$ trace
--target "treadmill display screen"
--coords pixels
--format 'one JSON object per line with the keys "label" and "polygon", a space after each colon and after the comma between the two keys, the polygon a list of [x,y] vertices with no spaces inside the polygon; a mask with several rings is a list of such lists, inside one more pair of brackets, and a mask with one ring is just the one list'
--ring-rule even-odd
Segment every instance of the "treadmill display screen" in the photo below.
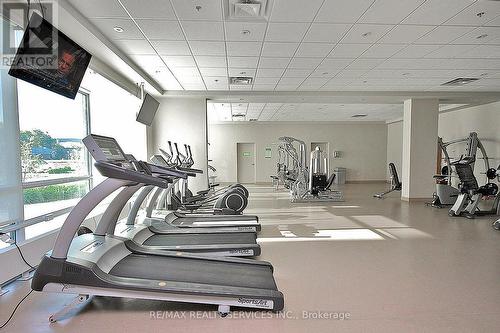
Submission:
{"label": "treadmill display screen", "polygon": [[99,137],[94,137],[94,140],[101,150],[106,157],[108,161],[121,161],[126,160],[126,159],[120,147],[116,141],[117,140],[111,139],[113,138]]}
{"label": "treadmill display screen", "polygon": [[159,155],[154,155],[154,157],[157,161],[163,165],[167,165],[167,163],[163,156]]}

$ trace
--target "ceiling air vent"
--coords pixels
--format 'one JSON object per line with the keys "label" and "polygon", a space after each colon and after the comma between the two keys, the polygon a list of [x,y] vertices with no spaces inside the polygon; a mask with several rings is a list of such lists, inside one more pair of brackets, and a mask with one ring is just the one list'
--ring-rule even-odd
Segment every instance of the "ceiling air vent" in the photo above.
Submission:
{"label": "ceiling air vent", "polygon": [[248,120],[251,122],[254,122],[258,120],[254,118],[252,118]]}
{"label": "ceiling air vent", "polygon": [[245,2],[241,3],[235,3],[234,8],[234,16],[237,17],[258,17],[260,13],[261,8],[261,4],[259,3]]}
{"label": "ceiling air vent", "polygon": [[445,83],[441,84],[441,86],[461,86],[479,80],[478,78],[459,78],[452,80]]}
{"label": "ceiling air vent", "polygon": [[367,117],[367,114],[356,114],[350,117],[354,118],[362,118]]}
{"label": "ceiling air vent", "polygon": [[226,11],[226,15],[228,19],[237,20],[266,20],[266,12],[268,0],[225,0]]}
{"label": "ceiling air vent", "polygon": [[251,77],[230,77],[230,84],[233,85],[251,85],[253,81],[253,78]]}

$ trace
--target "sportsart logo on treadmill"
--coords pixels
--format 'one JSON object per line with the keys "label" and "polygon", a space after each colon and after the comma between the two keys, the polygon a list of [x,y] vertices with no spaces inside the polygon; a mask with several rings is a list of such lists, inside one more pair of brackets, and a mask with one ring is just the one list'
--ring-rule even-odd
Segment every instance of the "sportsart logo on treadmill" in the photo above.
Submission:
{"label": "sportsart logo on treadmill", "polygon": [[272,308],[272,301],[265,300],[259,299],[253,299],[243,298],[239,298],[237,302],[243,305],[250,305],[261,308]]}

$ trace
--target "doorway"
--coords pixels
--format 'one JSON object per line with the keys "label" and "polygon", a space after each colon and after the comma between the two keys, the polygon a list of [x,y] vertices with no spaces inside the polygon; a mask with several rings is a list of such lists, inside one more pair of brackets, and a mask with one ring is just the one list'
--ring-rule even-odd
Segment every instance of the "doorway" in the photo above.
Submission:
{"label": "doorway", "polygon": [[251,183],[255,183],[255,160],[255,143],[237,143],[237,177],[238,183],[247,184]]}

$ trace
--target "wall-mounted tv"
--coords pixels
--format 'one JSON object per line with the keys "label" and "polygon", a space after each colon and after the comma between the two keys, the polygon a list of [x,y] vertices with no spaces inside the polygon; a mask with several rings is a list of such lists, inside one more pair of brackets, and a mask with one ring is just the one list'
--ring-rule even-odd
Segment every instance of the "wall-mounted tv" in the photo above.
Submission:
{"label": "wall-mounted tv", "polygon": [[83,77],[91,59],[91,54],[81,47],[39,15],[34,12],[30,19],[15,57],[9,71],[10,75],[72,99],[76,97]]}
{"label": "wall-mounted tv", "polygon": [[160,103],[150,95],[146,93],[141,107],[136,119],[139,122],[144,124],[150,127],[152,123],[156,113],[159,107]]}

